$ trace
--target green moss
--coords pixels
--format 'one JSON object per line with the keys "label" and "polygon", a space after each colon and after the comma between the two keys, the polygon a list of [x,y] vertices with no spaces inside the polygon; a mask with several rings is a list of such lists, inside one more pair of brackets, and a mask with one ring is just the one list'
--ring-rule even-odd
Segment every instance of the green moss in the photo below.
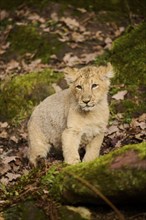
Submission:
{"label": "green moss", "polygon": [[[134,13],[136,14],[139,13],[144,15],[145,13],[146,5],[145,0],[143,0],[140,2],[137,0],[134,1],[134,3],[130,0],[125,1],[119,0],[106,0],[90,1],[85,1],[81,0],[77,1],[75,0],[71,0],[70,3],[72,5],[76,7],[82,7],[87,9],[88,10],[93,10],[97,12],[100,11],[106,11],[111,12],[113,13],[109,15],[115,16],[117,21],[118,16],[121,15],[122,17],[126,14],[129,13],[129,10]],[[68,5],[67,1],[65,0],[52,0],[55,2]],[[121,17],[120,18],[121,20]]]}
{"label": "green moss", "polygon": [[98,66],[107,64],[108,60],[109,61],[111,54],[112,53],[108,50],[105,50],[105,51],[102,55],[97,57],[95,61],[95,62]]}
{"label": "green moss", "polygon": [[8,209],[4,211],[3,216],[5,220],[20,220],[20,219],[24,220],[29,219],[42,220],[47,219],[47,217],[44,213],[39,207],[38,209],[37,203],[36,205],[34,201],[28,201],[30,200],[24,202],[20,202],[19,204],[12,206],[14,207],[6,208]]}
{"label": "green moss", "polygon": [[58,40],[56,34],[52,33],[48,34],[40,34],[39,28],[36,28],[38,27],[31,25],[27,25],[29,26],[15,26],[13,30],[10,33],[8,39],[11,43],[11,44],[8,50],[4,55],[4,57],[8,59],[9,57],[12,58],[13,56],[18,57],[18,58],[23,56],[24,54],[29,52],[30,53],[35,54],[34,58],[41,58],[42,62],[47,63],[48,63],[49,59],[50,59],[50,55],[54,54],[58,54],[63,44],[59,41]]}
{"label": "green moss", "polygon": [[[98,196],[94,194],[89,188],[78,180],[76,176],[81,179],[86,181],[96,188],[109,198],[112,196],[113,198],[117,196],[118,202],[122,201],[122,197],[126,194],[126,198],[134,196],[138,192],[143,193],[143,189],[145,193],[146,175],[144,167],[146,159],[146,141],[145,143],[124,146],[124,147],[109,153],[109,154],[102,156],[93,161],[86,163],[82,163],[74,165],[68,165],[60,163],[51,166],[48,171],[42,178],[42,174],[46,173],[43,171],[42,167],[36,168],[30,172],[27,176],[23,176],[14,186],[11,186],[6,189],[4,189],[5,193],[2,198],[7,198],[8,201],[15,200],[13,201],[18,201],[19,196],[21,199],[24,192],[24,189],[28,189],[27,185],[33,185],[34,182],[37,183],[37,190],[32,188],[32,194],[26,194],[26,200],[34,198],[34,196],[42,196],[44,189],[49,191],[48,198],[52,197],[56,201],[58,201],[69,204],[77,204],[81,202],[88,203],[95,203],[99,201]],[[135,155],[137,159],[137,166],[133,162],[132,155]],[[121,161],[124,161],[122,166]],[[119,167],[116,165],[119,163]],[[115,167],[112,167],[114,163]],[[129,158],[126,157],[129,155]],[[126,163],[129,162],[129,165]]]}
{"label": "green moss", "polygon": [[41,0],[43,1],[35,0],[24,0],[26,1],[22,0],[18,0],[12,1],[8,0],[2,1],[4,0],[0,1],[0,7],[1,9],[12,10],[16,9],[16,8],[25,3],[26,5],[30,7],[34,7],[42,9],[44,7],[48,4],[48,0]]}
{"label": "green moss", "polygon": [[59,174],[59,170],[61,166],[62,168],[62,164],[59,164],[55,165],[49,168],[49,170],[46,176],[43,176],[42,181],[41,181],[43,185],[49,184],[50,187],[53,183],[54,181],[54,178],[57,177],[55,176]]}
{"label": "green moss", "polygon": [[125,112],[125,117],[131,117],[136,116],[145,112],[146,106],[145,91],[146,93],[146,63],[145,59],[146,43],[146,23],[143,23],[137,27],[130,32],[121,37],[114,42],[112,53],[110,59],[116,70],[116,76],[114,80],[115,85],[116,84],[124,84],[125,88],[128,92],[128,97],[124,99],[121,103],[122,107],[122,112]]}
{"label": "green moss", "polygon": [[54,88],[50,85],[54,82],[55,82],[62,77],[62,74],[54,73],[51,69],[47,69],[42,72],[38,73],[30,73],[25,75],[17,76],[13,78],[6,82],[1,83],[0,98],[0,119],[3,120],[7,120],[13,122],[19,122],[27,117],[31,112],[34,106],[36,105],[50,94],[54,93]]}
{"label": "green moss", "polygon": [[[74,174],[83,179],[91,183],[95,187],[102,191],[103,194],[107,196],[114,196],[117,192],[122,194],[125,192],[130,196],[134,195],[135,191],[138,190],[140,185],[142,191],[145,187],[146,179],[145,170],[141,169],[132,169],[125,166],[119,169],[111,169],[110,167],[114,160],[119,156],[123,155],[131,150],[137,152],[138,157],[142,160],[146,159],[146,153],[145,149],[146,147],[146,143],[140,143],[142,144],[128,145],[120,149],[103,156],[102,156],[94,161],[87,163],[81,163],[76,165],[68,166],[61,171],[54,179],[53,187],[48,186],[50,194],[57,200],[64,199],[61,201],[72,203],[77,203],[84,200],[84,196],[88,202],[93,202],[94,198],[93,193],[87,187],[82,184],[74,177]],[[49,179],[50,174],[48,176],[48,183]],[[73,175],[68,175],[69,173]],[[47,181],[47,174],[46,179]]]}
{"label": "green moss", "polygon": [[[96,13],[101,12],[98,17],[98,22],[101,21],[101,22],[110,21],[114,21],[117,23],[130,23],[130,17],[129,19],[130,14],[137,14],[141,16],[145,16],[146,14],[146,4],[145,0],[141,0],[139,3],[139,0],[135,0],[134,2],[131,0],[121,1],[123,0],[104,0],[92,1],[92,2],[88,0],[89,1],[78,0],[80,1],[72,0],[69,3],[71,5],[75,8],[85,8],[90,11],[95,11]],[[48,0],[41,0],[43,1],[35,0],[25,0],[27,1],[22,0],[18,0],[12,1],[8,0],[2,1],[4,0],[0,1],[0,8],[3,9],[10,10],[14,10],[21,5],[24,4],[30,7],[38,9],[43,9],[48,6],[54,2],[60,4],[60,11],[62,15],[68,8],[68,3],[66,0],[52,0],[48,2]],[[78,12],[74,10],[76,16],[77,14],[78,16]]]}
{"label": "green moss", "polygon": [[146,64],[145,59],[146,41],[146,37],[145,39],[146,33],[146,23],[143,23],[137,27],[129,33],[127,33],[123,36],[118,39],[114,42],[112,53],[111,60],[113,64],[116,68],[117,72],[116,80],[115,80],[117,83],[122,80],[122,81],[125,85],[129,85],[134,84],[138,85],[142,84],[146,82]]}
{"label": "green moss", "polygon": [[[95,62],[98,65],[102,65],[110,61],[113,65],[116,73],[113,81],[113,85],[110,94],[112,95],[116,93],[121,90],[127,90],[128,92],[124,100],[117,102],[114,100],[112,100],[111,105],[112,112],[115,113],[120,112],[124,114],[124,120],[129,121],[132,117],[137,116],[145,112],[146,108],[146,63],[145,59],[146,43],[146,23],[144,22],[140,24],[140,25],[129,31],[129,30],[122,36],[115,40],[113,44],[113,49],[110,51],[97,58]],[[120,85],[125,85],[123,86]]]}

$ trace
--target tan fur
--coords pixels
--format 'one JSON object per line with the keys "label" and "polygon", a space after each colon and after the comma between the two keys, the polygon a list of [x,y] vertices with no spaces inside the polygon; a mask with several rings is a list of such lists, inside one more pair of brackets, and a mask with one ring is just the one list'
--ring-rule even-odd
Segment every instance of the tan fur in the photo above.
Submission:
{"label": "tan fur", "polygon": [[46,157],[52,145],[57,148],[62,146],[64,161],[69,164],[75,164],[81,161],[78,151],[81,144],[86,145],[86,152],[83,161],[90,161],[99,156],[100,149],[103,139],[105,130],[108,122],[109,114],[107,95],[110,83],[110,79],[112,76],[112,68],[109,63],[106,68],[105,66],[95,67],[91,66],[78,69],[73,69],[69,68],[65,69],[67,82],[70,84],[70,88],[57,93],[48,97],[36,107],[32,115],[28,124],[29,148],[28,156],[31,163],[36,164],[37,156]]}

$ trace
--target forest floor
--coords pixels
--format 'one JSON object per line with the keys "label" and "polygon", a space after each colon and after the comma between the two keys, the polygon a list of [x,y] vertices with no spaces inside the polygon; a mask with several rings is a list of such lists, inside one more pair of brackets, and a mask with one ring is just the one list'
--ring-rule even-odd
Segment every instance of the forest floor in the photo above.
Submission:
{"label": "forest floor", "polygon": [[[101,17],[107,13],[103,11],[96,14],[94,11],[88,11],[84,8],[76,8],[72,5],[68,5],[63,12],[60,4],[56,3],[50,3],[50,5],[42,10],[28,7],[24,4],[20,6],[15,10],[10,11],[4,10],[0,10],[0,20],[2,24],[0,31],[0,39],[1,43],[0,50],[0,80],[6,80],[8,76],[25,74],[32,71],[41,71],[47,67],[60,72],[65,66],[82,66],[94,63],[96,57],[111,49],[114,40],[123,34],[129,22],[128,19],[118,23],[113,21],[101,21]],[[5,121],[0,122],[0,182],[5,185],[16,183],[21,176],[28,173],[31,168],[28,163],[26,156],[28,147],[27,136],[27,127],[26,129],[27,120],[16,127]],[[104,142],[101,150],[101,154],[104,154],[128,144],[135,143],[139,143],[146,140],[146,113],[132,119],[129,123],[123,121],[122,114],[118,113],[117,115],[114,115],[114,119],[111,118],[107,131],[105,135]],[[48,48],[49,57],[47,57],[47,52],[45,52],[45,56],[37,52],[41,48],[30,49],[25,44],[26,50],[22,53],[16,47],[17,37],[15,41],[12,36],[18,33],[15,29],[19,28],[23,33],[23,28],[29,26],[37,27],[37,36],[45,35],[45,42],[50,43]],[[113,95],[109,98],[119,101],[125,99],[126,91],[124,88],[123,91]],[[141,18],[137,17],[133,17],[134,25],[138,24]],[[57,159],[53,153],[50,156],[49,161],[54,161]],[[53,45],[53,36],[57,42],[58,48]],[[50,46],[55,48],[50,51]],[[56,90],[57,90],[60,85],[56,85]],[[18,37],[18,41],[22,39]],[[63,88],[62,84],[60,89]],[[46,36],[48,37],[46,42]]]}

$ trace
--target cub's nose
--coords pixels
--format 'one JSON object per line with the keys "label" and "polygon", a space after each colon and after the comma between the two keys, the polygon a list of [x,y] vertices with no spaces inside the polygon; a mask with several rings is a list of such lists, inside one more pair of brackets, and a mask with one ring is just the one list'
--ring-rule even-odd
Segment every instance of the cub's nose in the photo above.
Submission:
{"label": "cub's nose", "polygon": [[90,102],[90,99],[87,99],[83,100],[84,103],[87,104]]}

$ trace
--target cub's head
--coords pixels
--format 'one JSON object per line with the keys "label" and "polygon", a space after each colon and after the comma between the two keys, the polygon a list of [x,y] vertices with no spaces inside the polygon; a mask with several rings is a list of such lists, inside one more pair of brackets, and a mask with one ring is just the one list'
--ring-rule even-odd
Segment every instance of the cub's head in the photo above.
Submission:
{"label": "cub's head", "polygon": [[113,76],[113,71],[112,67],[110,63],[109,62],[107,66],[94,67],[96,66],[90,66],[79,69],[73,68],[67,68],[63,71],[66,73],[66,79],[71,88],[72,91],[74,95],[78,105],[83,111],[92,111],[95,107],[102,99],[106,98],[110,83],[110,78],[114,77]]}

